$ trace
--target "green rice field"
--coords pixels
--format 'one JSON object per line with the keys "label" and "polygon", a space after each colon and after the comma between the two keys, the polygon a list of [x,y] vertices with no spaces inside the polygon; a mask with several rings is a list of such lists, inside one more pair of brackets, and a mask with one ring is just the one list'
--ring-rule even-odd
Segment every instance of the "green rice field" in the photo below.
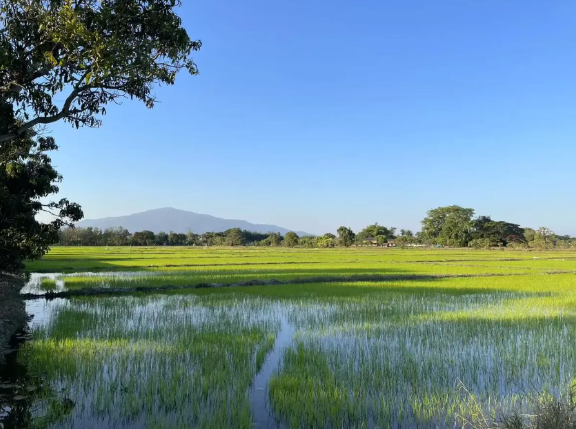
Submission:
{"label": "green rice field", "polygon": [[23,291],[32,318],[29,330],[8,368],[0,369],[0,427],[81,428],[468,428],[485,427],[511,410],[530,413],[530,395],[548,393],[558,398],[576,381],[576,252],[551,252],[365,248],[335,249],[128,247],[113,248],[56,247],[43,260],[27,263],[30,281]]}

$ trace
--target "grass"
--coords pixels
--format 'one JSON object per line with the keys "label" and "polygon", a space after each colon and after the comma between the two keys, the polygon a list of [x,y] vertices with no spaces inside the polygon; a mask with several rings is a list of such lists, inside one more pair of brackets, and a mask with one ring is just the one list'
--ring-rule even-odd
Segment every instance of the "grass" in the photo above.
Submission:
{"label": "grass", "polygon": [[[576,362],[576,252],[550,252],[402,249],[308,249],[164,248],[55,248],[44,260],[30,263],[27,270],[49,272],[69,289],[150,287],[274,279],[301,282],[276,286],[181,290],[176,292],[49,301],[40,311],[45,316],[33,325],[33,341],[27,343],[18,360],[45,378],[45,382],[64,397],[78,398],[73,410],[58,427],[72,427],[78,424],[161,427],[251,427],[255,408],[248,400],[253,377],[262,368],[284,318],[296,332],[270,380],[266,407],[289,428],[364,427],[490,427],[503,423],[502,417],[535,413],[535,403],[542,407],[562,402],[562,392],[574,381]],[[536,392],[551,400],[535,402],[529,399]]]}
{"label": "grass", "polygon": [[40,284],[40,289],[44,291],[55,291],[57,287],[56,280],[48,278],[43,278]]}
{"label": "grass", "polygon": [[245,313],[245,309],[262,310],[262,303],[205,299],[204,305],[189,297],[165,297],[127,297],[102,300],[91,299],[73,300],[54,310],[58,314],[49,323],[34,330],[34,340],[26,344],[20,356],[21,361],[36,372],[44,375],[50,384],[58,387],[63,396],[75,398],[76,406],[68,421],[74,428],[80,425],[103,426],[108,421],[141,421],[148,427],[251,427],[250,411],[246,393],[262,359],[273,342],[277,326],[272,319],[256,319]]}

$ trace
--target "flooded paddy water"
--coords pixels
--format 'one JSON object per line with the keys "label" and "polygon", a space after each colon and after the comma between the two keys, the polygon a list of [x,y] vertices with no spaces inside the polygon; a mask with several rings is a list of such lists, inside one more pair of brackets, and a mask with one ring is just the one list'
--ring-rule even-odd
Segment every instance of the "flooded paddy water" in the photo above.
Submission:
{"label": "flooded paddy water", "polygon": [[[465,427],[480,411],[489,418],[511,409],[529,411],[529,393],[547,392],[559,397],[572,382],[576,368],[576,277],[573,273],[531,274],[514,276],[431,278],[427,277],[372,281],[289,284],[280,286],[180,290],[173,293],[138,293],[134,295],[28,299],[26,308],[32,318],[26,333],[21,334],[7,363],[0,371],[0,427],[101,428],[175,427],[230,428],[364,427],[369,428],[442,428]],[[42,294],[44,278],[55,282],[56,291],[73,290],[75,278],[107,288],[111,281],[151,283],[158,277],[183,274],[158,271],[123,271],[119,269],[92,273],[45,273],[31,276],[24,294]]]}

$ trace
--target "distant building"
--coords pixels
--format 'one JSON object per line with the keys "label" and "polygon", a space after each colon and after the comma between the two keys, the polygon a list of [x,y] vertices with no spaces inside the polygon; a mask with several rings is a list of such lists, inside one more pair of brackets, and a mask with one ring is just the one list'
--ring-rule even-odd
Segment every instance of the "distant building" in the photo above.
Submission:
{"label": "distant building", "polygon": [[367,238],[363,239],[362,244],[365,245],[377,246],[378,244],[374,237],[365,237]]}
{"label": "distant building", "polygon": [[[375,246],[379,246],[378,241],[373,237],[366,237],[362,242],[363,245]],[[382,247],[395,247],[397,246],[396,241],[396,239],[388,239],[387,242],[382,244]]]}

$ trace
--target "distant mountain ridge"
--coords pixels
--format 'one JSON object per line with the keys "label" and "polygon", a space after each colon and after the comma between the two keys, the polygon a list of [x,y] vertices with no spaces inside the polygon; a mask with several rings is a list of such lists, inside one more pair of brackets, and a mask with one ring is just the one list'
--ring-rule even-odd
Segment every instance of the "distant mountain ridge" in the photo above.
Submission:
{"label": "distant mountain ridge", "polygon": [[[260,224],[254,224],[244,220],[218,218],[210,215],[202,214],[171,208],[160,208],[124,216],[82,220],[75,225],[82,228],[93,227],[104,229],[112,227],[123,227],[131,233],[147,230],[157,233],[162,231],[167,232],[185,233],[189,230],[195,233],[200,234],[207,232],[222,232],[232,228],[239,228],[259,233],[277,232],[283,235],[292,230],[274,225]],[[310,235],[301,231],[293,231],[300,236]]]}

